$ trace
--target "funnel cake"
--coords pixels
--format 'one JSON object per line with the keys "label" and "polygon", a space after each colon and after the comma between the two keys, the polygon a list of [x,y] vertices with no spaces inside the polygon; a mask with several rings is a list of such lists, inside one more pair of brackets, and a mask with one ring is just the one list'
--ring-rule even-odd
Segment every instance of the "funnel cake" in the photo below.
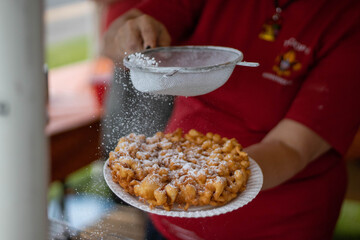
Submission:
{"label": "funnel cake", "polygon": [[166,210],[170,210],[174,206],[180,207],[186,210],[191,206],[202,206],[206,205],[219,206],[226,204],[246,189],[246,185],[250,172],[249,168],[250,162],[247,154],[243,152],[241,146],[236,139],[221,138],[218,134],[209,133],[205,135],[193,129],[184,135],[181,129],[177,129],[175,132],[166,134],[159,132],[153,136],[147,138],[143,135],[131,134],[120,139],[116,148],[109,154],[109,164],[113,181],[117,183],[130,194],[138,197],[142,201],[147,202],[151,208],[161,206]]}

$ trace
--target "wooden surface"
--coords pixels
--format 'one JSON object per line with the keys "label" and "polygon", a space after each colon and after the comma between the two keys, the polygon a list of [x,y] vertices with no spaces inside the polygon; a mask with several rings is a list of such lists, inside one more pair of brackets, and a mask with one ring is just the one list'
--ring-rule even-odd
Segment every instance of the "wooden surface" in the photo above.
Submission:
{"label": "wooden surface", "polygon": [[101,157],[99,149],[100,142],[99,137],[99,126],[100,120],[95,120],[97,121],[87,123],[82,126],[51,136],[50,140],[51,150],[51,181],[59,180],[63,180],[71,173],[87,165]]}
{"label": "wooden surface", "polygon": [[100,122],[102,111],[97,101],[96,95],[91,84],[93,80],[94,72],[94,62],[85,62],[49,71],[49,99],[48,108],[49,122],[45,131],[49,137],[50,143],[51,169],[51,181],[58,180],[64,180],[67,175],[99,158],[100,154],[99,150]]}

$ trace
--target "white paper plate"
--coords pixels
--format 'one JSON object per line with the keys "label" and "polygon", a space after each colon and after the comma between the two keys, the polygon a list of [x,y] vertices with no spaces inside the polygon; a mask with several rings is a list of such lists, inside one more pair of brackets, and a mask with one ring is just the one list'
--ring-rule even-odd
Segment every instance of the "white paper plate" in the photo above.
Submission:
{"label": "white paper plate", "polygon": [[260,190],[262,186],[263,182],[263,176],[260,168],[254,160],[250,159],[250,167],[251,173],[247,183],[247,187],[245,191],[241,193],[238,197],[234,199],[230,202],[225,205],[217,207],[209,206],[195,206],[189,207],[187,212],[180,208],[173,207],[171,211],[167,211],[160,207],[158,207],[151,209],[148,204],[143,202],[139,201],[138,197],[133,196],[128,193],[118,184],[113,181],[111,173],[111,170],[108,165],[108,159],[105,163],[103,170],[104,177],[107,184],[112,191],[121,199],[127,203],[137,208],[147,212],[159,215],[169,216],[176,217],[193,218],[206,217],[214,216],[230,212],[239,208],[245,205],[251,201],[256,197]]}

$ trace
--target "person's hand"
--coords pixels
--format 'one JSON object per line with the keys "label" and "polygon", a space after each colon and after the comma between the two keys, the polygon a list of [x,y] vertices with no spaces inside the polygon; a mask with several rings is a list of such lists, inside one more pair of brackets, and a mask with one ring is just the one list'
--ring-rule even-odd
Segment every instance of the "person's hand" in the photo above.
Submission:
{"label": "person's hand", "polygon": [[132,9],[114,21],[110,26],[104,36],[104,39],[102,53],[116,62],[122,63],[122,59],[128,54],[141,51],[148,48],[152,48],[160,46],[169,46],[171,39],[169,34],[164,25],[150,16],[144,14],[138,10]]}

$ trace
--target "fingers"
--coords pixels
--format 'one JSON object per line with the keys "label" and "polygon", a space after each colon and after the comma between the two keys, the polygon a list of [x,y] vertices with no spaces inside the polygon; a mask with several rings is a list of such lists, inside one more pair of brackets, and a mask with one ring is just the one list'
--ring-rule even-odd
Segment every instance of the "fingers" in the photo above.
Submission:
{"label": "fingers", "polygon": [[126,53],[129,54],[141,51],[148,48],[153,48],[159,46],[169,46],[171,41],[170,36],[164,25],[148,15],[140,14],[142,13],[136,10],[135,11],[131,11],[125,16],[113,23],[105,34],[104,41],[104,54],[114,60],[122,60]]}
{"label": "fingers", "polygon": [[162,47],[169,46],[171,42],[171,38],[168,32],[165,27],[161,30],[161,31],[158,38],[157,45],[158,46]]}
{"label": "fingers", "polygon": [[143,41],[143,49],[152,48],[160,46],[169,46],[171,41],[171,38],[169,34],[164,25],[147,15],[144,15],[139,18],[139,27]]}
{"label": "fingers", "polygon": [[130,20],[126,22],[124,28],[122,28],[119,32],[117,41],[119,46],[121,46],[121,50],[128,53],[128,54],[141,51],[143,48],[143,43],[141,31],[137,22],[135,18],[134,20]]}
{"label": "fingers", "polygon": [[156,24],[149,16],[145,15],[144,15],[139,18],[139,28],[143,42],[143,49],[156,47],[157,39],[157,32],[158,32]]}
{"label": "fingers", "polygon": [[125,29],[128,31],[133,31],[131,27],[125,25],[127,21],[134,19],[143,15],[140,11],[136,9],[132,9],[125,13],[114,21],[109,27],[105,33],[102,44],[101,49],[102,54],[112,59],[117,62],[121,62],[122,58],[124,57],[124,53],[126,48],[126,43],[133,40],[127,40],[127,35]]}

